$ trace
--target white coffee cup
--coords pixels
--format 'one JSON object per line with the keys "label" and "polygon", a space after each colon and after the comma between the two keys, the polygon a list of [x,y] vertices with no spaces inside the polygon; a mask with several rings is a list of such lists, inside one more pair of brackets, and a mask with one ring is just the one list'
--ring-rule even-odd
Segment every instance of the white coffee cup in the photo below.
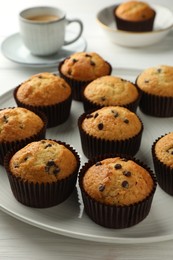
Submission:
{"label": "white coffee cup", "polygon": [[[55,7],[43,6],[39,6],[35,7],[32,7],[24,10],[19,13],[19,24],[21,37],[23,41],[25,46],[29,49],[32,54],[41,56],[45,56],[54,54],[60,50],[63,45],[67,45],[72,43],[76,41],[81,35],[83,31],[83,24],[81,20],[77,19],[67,19],[64,11],[60,9]],[[74,38],[68,41],[65,41],[65,36],[67,25],[72,23],[78,23],[79,27],[79,30],[76,34]]]}

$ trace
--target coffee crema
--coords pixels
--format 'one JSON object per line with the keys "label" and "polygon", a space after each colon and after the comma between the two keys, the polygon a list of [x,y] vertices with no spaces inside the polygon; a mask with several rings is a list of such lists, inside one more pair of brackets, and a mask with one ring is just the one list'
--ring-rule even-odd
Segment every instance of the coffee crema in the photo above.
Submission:
{"label": "coffee crema", "polygon": [[42,22],[46,22],[55,21],[60,19],[61,18],[56,15],[36,15],[38,16],[33,16],[27,17],[28,20]]}

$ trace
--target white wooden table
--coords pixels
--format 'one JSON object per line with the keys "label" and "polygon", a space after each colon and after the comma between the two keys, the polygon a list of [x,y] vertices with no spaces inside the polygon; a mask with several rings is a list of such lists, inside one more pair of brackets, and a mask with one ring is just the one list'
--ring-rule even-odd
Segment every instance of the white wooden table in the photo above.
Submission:
{"label": "white wooden table", "polygon": [[[163,242],[139,244],[114,244],[93,242],[67,237],[49,232],[27,224],[10,216],[2,211],[0,211],[0,260],[13,259],[19,260],[20,259],[24,260],[31,259],[37,260],[50,259],[67,260],[65,259],[78,260],[92,260],[96,259],[101,260],[117,260],[124,259],[133,260],[138,259],[159,260],[164,259],[169,260],[173,260],[173,240]],[[36,5],[53,5],[58,6],[66,10],[68,17],[79,17],[84,23],[84,31],[83,35],[87,41],[87,51],[94,51],[100,53],[106,60],[110,61],[113,67],[128,68],[140,68],[142,69],[151,65],[165,64],[169,64],[173,65],[173,40],[172,36],[166,37],[164,41],[154,46],[139,49],[125,48],[117,46],[106,39],[101,30],[98,26],[95,19],[97,11],[105,6],[111,5],[119,1],[107,0],[109,1],[99,0],[58,0],[49,0],[49,2],[42,0],[19,0],[13,1],[9,0],[5,0],[1,6],[0,11],[0,43],[5,37],[18,31],[18,20],[17,16],[20,10],[24,8]],[[57,68],[29,68],[12,62],[8,60],[0,52],[0,95],[17,85],[24,80],[30,75],[43,71],[55,71]],[[171,0],[160,1],[152,0],[151,3],[158,4],[163,4],[173,10],[173,4]]]}

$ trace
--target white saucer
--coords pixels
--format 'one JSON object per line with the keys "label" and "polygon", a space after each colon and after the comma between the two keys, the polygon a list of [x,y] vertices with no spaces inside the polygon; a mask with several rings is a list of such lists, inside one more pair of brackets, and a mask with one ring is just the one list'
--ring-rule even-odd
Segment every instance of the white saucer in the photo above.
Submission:
{"label": "white saucer", "polygon": [[113,15],[113,11],[116,5],[112,5],[104,8],[98,12],[96,18],[98,23],[103,30],[103,31],[108,39],[109,39],[114,43],[122,46],[129,47],[142,47],[151,45],[163,40],[173,27],[173,14],[170,10],[165,7],[158,5],[152,5],[153,8],[156,12],[156,18],[155,18],[153,31],[149,32],[132,32],[120,30],[117,29],[114,16]]}
{"label": "white saucer", "polygon": [[[16,33],[8,37],[2,42],[1,49],[5,57],[12,61],[26,66],[35,67],[50,67],[57,66],[58,63],[66,57],[71,55],[72,53],[76,52],[80,52],[85,50],[87,45],[86,40],[82,37],[81,37],[75,42],[66,46],[62,47],[62,49],[56,54],[44,57],[35,56],[31,54],[27,48],[24,45],[21,38],[19,33]],[[66,37],[67,39],[71,39],[73,37],[74,33],[68,31]]]}

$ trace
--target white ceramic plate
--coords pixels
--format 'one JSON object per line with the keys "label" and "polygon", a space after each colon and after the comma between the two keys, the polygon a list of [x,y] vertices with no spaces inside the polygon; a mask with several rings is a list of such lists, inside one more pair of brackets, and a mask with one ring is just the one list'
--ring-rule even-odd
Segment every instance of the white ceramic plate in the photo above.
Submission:
{"label": "white ceramic plate", "polygon": [[160,41],[165,38],[165,37],[170,31],[172,27],[173,29],[173,14],[170,10],[165,7],[157,5],[152,5],[153,9],[155,9],[156,13],[156,19],[155,17],[154,27],[152,32],[142,32],[144,33],[136,32],[129,32],[117,29],[114,17],[113,16],[113,10],[115,7],[115,5],[111,5],[113,6],[106,7],[99,11],[96,17],[96,19],[108,39],[117,44],[120,45],[128,47],[141,47],[151,45],[156,43]]}
{"label": "white ceramic plate", "polygon": [[[35,56],[31,54],[27,48],[24,45],[19,33],[17,33],[8,37],[3,41],[1,46],[1,50],[5,57],[12,61],[26,66],[35,67],[50,67],[57,66],[58,63],[66,57],[71,55],[72,53],[77,52],[83,51],[86,49],[87,43],[86,45],[86,40],[82,37],[81,37],[75,42],[66,46],[62,47],[62,48],[57,54],[44,57]],[[73,32],[67,31],[66,38],[68,39],[72,39],[74,34]]]}
{"label": "white ceramic plate", "polygon": [[[155,194],[151,210],[147,218],[135,226],[125,229],[119,230],[115,230],[104,228],[96,224],[87,216],[83,210],[83,206],[78,186],[75,191],[66,201],[59,205],[51,208],[41,209],[30,208],[21,204],[13,197],[4,167],[0,166],[0,209],[4,211],[8,214],[20,220],[45,230],[71,237],[100,242],[119,243],[126,243],[130,244],[139,243],[146,243],[173,239],[173,197],[169,196],[158,187]],[[159,136],[167,132],[172,131],[173,118],[155,118],[143,115],[138,109],[138,114],[141,118],[144,124],[144,130],[140,152],[137,153],[136,157],[146,163],[153,169],[151,154],[151,146],[154,140]],[[71,115],[67,122],[58,127],[55,127],[47,131],[47,138],[54,138],[70,144],[80,153],[82,165],[86,160],[86,158],[82,152],[77,124],[77,120],[80,114],[83,113],[83,107],[81,103],[73,100],[72,106]],[[140,72],[139,70],[121,69],[114,69],[112,74],[121,76],[126,79],[134,80]],[[1,108],[15,105],[11,90],[0,97]]]}

